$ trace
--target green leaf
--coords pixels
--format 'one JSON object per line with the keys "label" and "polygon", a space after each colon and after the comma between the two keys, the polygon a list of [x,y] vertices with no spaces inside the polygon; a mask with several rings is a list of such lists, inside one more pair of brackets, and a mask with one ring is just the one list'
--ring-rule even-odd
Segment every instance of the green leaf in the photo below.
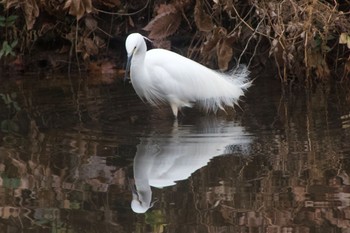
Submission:
{"label": "green leaf", "polygon": [[324,52],[330,52],[331,50],[332,49],[328,46],[323,46],[322,49]]}
{"label": "green leaf", "polygon": [[16,15],[10,15],[10,16],[6,18],[7,23],[8,22],[14,21],[19,17]]}
{"label": "green leaf", "polygon": [[1,51],[3,51],[3,53],[6,57],[7,56],[9,52],[8,53],[9,47],[11,48],[8,44],[7,40],[6,42],[5,40],[2,45],[2,47]]}
{"label": "green leaf", "polygon": [[80,209],[80,203],[75,201],[74,201],[70,203],[70,208],[73,209]]}
{"label": "green leaf", "polygon": [[5,27],[6,25],[6,18],[2,16],[0,16],[0,27]]}
{"label": "green leaf", "polygon": [[[2,47],[1,51],[0,52],[0,56],[1,58],[4,54],[5,56],[9,55],[9,54],[14,56],[15,54],[13,50],[13,47],[12,46],[8,44],[8,41],[4,41]],[[17,44],[16,40],[13,42],[15,46]]]}
{"label": "green leaf", "polygon": [[17,97],[17,93],[16,92],[12,92],[10,95],[10,96],[12,99],[16,99]]}
{"label": "green leaf", "polygon": [[13,132],[17,132],[19,131],[19,127],[14,121],[10,120],[3,120],[1,123],[1,131],[6,133]]}
{"label": "green leaf", "polygon": [[20,186],[20,182],[21,182],[19,178],[9,178],[5,177],[7,178],[3,178],[3,186],[7,188],[18,188]]}
{"label": "green leaf", "polygon": [[6,18],[6,26],[9,26],[7,27],[14,25],[15,22],[18,17],[17,15],[12,15]]}
{"label": "green leaf", "polygon": [[17,39],[13,41],[10,46],[13,48],[18,44],[18,40]]}
{"label": "green leaf", "polygon": [[35,223],[40,226],[41,225],[47,224],[49,221],[45,219],[39,219],[41,220],[36,220]]}
{"label": "green leaf", "polygon": [[4,48],[7,44],[8,46],[8,42],[6,40],[4,41],[3,42],[2,47]]}
{"label": "green leaf", "polygon": [[21,109],[21,108],[18,104],[17,102],[13,102],[13,107],[17,110],[15,111],[20,111]]}
{"label": "green leaf", "polygon": [[9,95],[7,94],[5,94],[1,93],[0,96],[3,100],[6,105],[7,105],[12,102],[12,101]]}

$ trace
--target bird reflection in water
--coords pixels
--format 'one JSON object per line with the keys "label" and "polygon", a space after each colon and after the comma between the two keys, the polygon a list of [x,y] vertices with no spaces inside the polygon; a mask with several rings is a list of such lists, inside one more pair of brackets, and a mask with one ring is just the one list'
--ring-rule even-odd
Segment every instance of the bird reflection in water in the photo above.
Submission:
{"label": "bird reflection in water", "polygon": [[207,164],[214,157],[234,152],[233,148],[240,147],[248,149],[251,141],[249,134],[245,132],[244,128],[236,122],[232,122],[206,117],[199,126],[189,125],[185,125],[173,126],[171,132],[167,134],[160,133],[141,138],[141,142],[137,147],[137,151],[134,160],[134,180],[135,184],[132,189],[132,198],[131,207],[134,212],[139,213],[144,213],[153,206],[152,197],[152,191],[151,187],[161,188],[174,185],[179,181],[187,179],[190,175]]}

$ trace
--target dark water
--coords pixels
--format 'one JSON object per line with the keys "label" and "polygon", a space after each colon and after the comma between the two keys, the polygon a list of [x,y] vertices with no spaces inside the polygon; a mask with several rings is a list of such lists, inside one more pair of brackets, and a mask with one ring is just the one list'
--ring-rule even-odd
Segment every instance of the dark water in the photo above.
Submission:
{"label": "dark water", "polygon": [[[187,109],[176,124],[168,107],[153,108],[138,99],[130,85],[100,77],[71,78],[48,75],[34,76],[12,77],[7,81],[0,80],[0,232],[175,232],[238,232],[242,233],[259,232],[277,233],[308,232],[350,232],[350,92],[348,87],[332,85],[311,90],[298,89],[282,91],[278,80],[258,79],[241,104],[242,109],[207,116],[195,109]],[[132,191],[136,189],[139,193],[133,197],[144,201],[143,205],[135,208],[145,214],[137,214],[131,209]]]}

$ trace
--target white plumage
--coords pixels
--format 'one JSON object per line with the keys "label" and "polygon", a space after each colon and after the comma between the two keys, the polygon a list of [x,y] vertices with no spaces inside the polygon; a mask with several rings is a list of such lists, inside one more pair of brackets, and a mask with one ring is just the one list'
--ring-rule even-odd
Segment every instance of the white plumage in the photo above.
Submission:
{"label": "white plumage", "polygon": [[154,49],[147,51],[147,47],[143,36],[137,33],[133,33],[128,36],[125,44],[128,55],[128,62],[126,72],[126,76],[130,68],[130,74],[131,82],[138,96],[153,105],[158,105],[162,103],[169,103],[172,109],[174,116],[177,117],[178,110],[184,107],[192,107],[192,103],[197,103],[207,111],[212,111],[216,112],[219,109],[224,109],[224,105],[233,107],[251,84],[247,77],[249,73],[246,67],[241,68],[228,74],[217,72],[187,58],[173,52],[162,49]]}

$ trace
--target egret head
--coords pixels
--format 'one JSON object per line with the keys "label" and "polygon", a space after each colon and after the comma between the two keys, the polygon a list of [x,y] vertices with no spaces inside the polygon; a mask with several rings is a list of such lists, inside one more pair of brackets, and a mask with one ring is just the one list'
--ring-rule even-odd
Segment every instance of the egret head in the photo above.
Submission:
{"label": "egret head", "polygon": [[131,205],[132,210],[136,213],[143,213],[147,212],[148,209],[152,208],[155,202],[157,202],[157,200],[152,202],[151,203],[152,193],[150,186],[149,185],[143,186],[141,183],[141,191],[138,191],[136,186],[133,182],[135,181],[131,181],[129,186],[131,190],[132,194],[132,198]]}
{"label": "egret head", "polygon": [[132,207],[133,212],[138,213],[144,213],[149,209],[148,207],[144,207],[142,204],[142,203],[137,200],[132,200],[131,205],[131,209]]}
{"label": "egret head", "polygon": [[147,204],[142,202],[142,200],[140,200],[140,197],[136,189],[136,187],[131,186],[132,192],[132,197],[131,206],[132,210],[136,213],[144,213],[150,208]]}
{"label": "egret head", "polygon": [[144,39],[146,38],[141,35],[142,34],[137,33],[133,33],[129,35],[126,40],[125,45],[128,56],[128,57],[132,56],[136,53],[141,52],[146,52],[146,45]]}
{"label": "egret head", "polygon": [[153,207],[153,206],[158,200],[153,201],[153,202],[148,205],[146,204],[148,203],[142,202],[136,195],[134,196],[133,194],[133,200],[131,202],[131,206],[132,210],[136,213],[144,213],[149,209]]}
{"label": "egret head", "polygon": [[127,38],[125,44],[126,49],[128,58],[125,72],[125,79],[123,80],[127,79],[127,76],[130,70],[131,65],[131,61],[133,57],[135,54],[139,54],[142,56],[144,56],[146,52],[147,48],[145,41],[144,42],[145,37],[138,33],[131,33]]}

